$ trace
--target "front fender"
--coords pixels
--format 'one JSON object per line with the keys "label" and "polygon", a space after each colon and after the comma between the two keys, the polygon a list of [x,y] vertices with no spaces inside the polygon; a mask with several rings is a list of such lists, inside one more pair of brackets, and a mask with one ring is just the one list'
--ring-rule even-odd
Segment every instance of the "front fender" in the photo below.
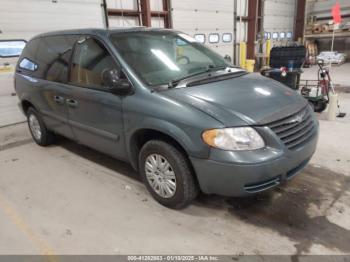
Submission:
{"label": "front fender", "polygon": [[201,139],[201,130],[197,130],[192,127],[188,126],[182,126],[180,127],[168,121],[161,119],[147,117],[142,119],[138,126],[126,132],[127,149],[127,153],[129,158],[132,165],[136,170],[137,166],[137,160],[135,157],[133,150],[133,144],[135,140],[134,138],[139,131],[146,130],[153,130],[161,133],[172,138],[174,140],[184,149],[189,156],[194,156],[198,158],[208,158],[210,149],[204,144]]}

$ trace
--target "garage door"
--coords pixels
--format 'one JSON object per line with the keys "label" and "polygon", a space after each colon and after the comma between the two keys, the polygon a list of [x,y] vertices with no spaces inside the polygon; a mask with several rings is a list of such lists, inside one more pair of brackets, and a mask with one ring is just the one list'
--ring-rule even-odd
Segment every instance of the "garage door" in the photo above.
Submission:
{"label": "garage door", "polygon": [[[207,0],[196,0],[192,1],[182,0],[172,1],[172,11],[173,27],[176,29],[181,30],[200,39],[205,41],[205,44],[212,48],[223,56],[226,55],[233,57],[233,25],[234,21],[233,17],[234,13],[234,1],[230,0],[221,0],[219,5],[217,1]],[[247,26],[245,21],[237,22],[237,44],[241,41],[246,41],[246,34]],[[237,16],[247,16],[247,0],[237,0]]]}
{"label": "garage door", "polygon": [[101,0],[15,0],[2,0],[1,3],[0,30],[1,30],[0,39],[28,39],[37,34],[44,32],[56,30],[90,27],[103,27],[103,14],[101,4]]}

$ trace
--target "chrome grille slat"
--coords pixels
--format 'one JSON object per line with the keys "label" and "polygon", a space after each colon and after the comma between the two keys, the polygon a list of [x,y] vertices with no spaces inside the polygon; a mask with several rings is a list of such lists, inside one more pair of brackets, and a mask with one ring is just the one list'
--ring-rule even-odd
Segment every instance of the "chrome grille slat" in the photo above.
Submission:
{"label": "chrome grille slat", "polygon": [[298,131],[293,135],[290,136],[284,139],[283,138],[284,143],[288,145],[288,144],[297,139],[301,137],[306,134],[313,129],[313,125],[311,124],[309,125],[308,125],[306,129],[300,132]]}
{"label": "chrome grille slat", "polygon": [[[288,145],[289,150],[290,149],[294,149],[296,148],[305,142],[314,135],[314,132],[309,133],[307,136],[304,137],[300,140],[294,142]],[[313,128],[312,130],[314,130]]]}
{"label": "chrome grille slat", "polygon": [[304,116],[309,115],[306,108],[303,109],[292,115],[276,121],[270,123],[269,126],[271,128],[275,128],[279,126],[286,125],[286,123],[295,117],[295,115],[296,115],[304,111],[307,114]]}
{"label": "chrome grille slat", "polygon": [[283,139],[291,135],[296,134],[294,133],[302,130],[312,123],[313,122],[309,120],[304,122],[303,122],[296,126],[293,127],[295,128],[279,133],[275,133],[282,139]]}
{"label": "chrome grille slat", "polygon": [[[288,130],[300,125],[304,124],[302,123],[294,123],[296,124],[284,125],[283,125],[280,127],[273,128],[276,134],[278,134],[278,135],[283,132],[288,131]],[[311,117],[309,114],[305,120],[306,121],[310,120],[311,118]]]}
{"label": "chrome grille slat", "polygon": [[[305,108],[294,114],[285,118],[273,122],[267,125],[281,140],[285,144],[288,149],[292,150],[296,149],[308,140],[312,138],[315,133],[314,130],[314,125],[311,113],[307,106]],[[297,116],[303,116],[299,118],[299,122]],[[294,123],[293,120],[298,121]]]}

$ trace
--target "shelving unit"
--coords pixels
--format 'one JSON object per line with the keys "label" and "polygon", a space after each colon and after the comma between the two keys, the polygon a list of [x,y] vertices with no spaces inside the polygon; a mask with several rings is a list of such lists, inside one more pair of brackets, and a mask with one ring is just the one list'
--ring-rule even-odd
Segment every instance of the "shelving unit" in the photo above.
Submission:
{"label": "shelving unit", "polygon": [[[307,38],[332,38],[333,33],[331,32],[329,33],[312,34],[308,34],[303,37]],[[336,32],[335,34],[335,38],[344,37],[350,37],[350,31],[346,32],[346,31],[342,32]]]}

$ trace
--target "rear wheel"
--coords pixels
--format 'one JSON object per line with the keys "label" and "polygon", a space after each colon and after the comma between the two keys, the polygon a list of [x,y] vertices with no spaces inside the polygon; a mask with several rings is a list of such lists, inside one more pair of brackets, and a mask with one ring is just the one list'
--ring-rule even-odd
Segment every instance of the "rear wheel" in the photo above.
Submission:
{"label": "rear wheel", "polygon": [[32,107],[30,107],[27,111],[27,120],[30,132],[32,136],[32,137],[37,144],[41,146],[45,146],[49,145],[53,143],[55,139],[55,135],[47,129],[39,113]]}
{"label": "rear wheel", "polygon": [[170,208],[182,208],[187,206],[195,199],[198,194],[198,187],[194,178],[192,170],[186,157],[182,152],[172,145],[163,141],[157,140],[151,140],[142,147],[139,157],[139,167],[142,178],[148,190],[159,203]]}

